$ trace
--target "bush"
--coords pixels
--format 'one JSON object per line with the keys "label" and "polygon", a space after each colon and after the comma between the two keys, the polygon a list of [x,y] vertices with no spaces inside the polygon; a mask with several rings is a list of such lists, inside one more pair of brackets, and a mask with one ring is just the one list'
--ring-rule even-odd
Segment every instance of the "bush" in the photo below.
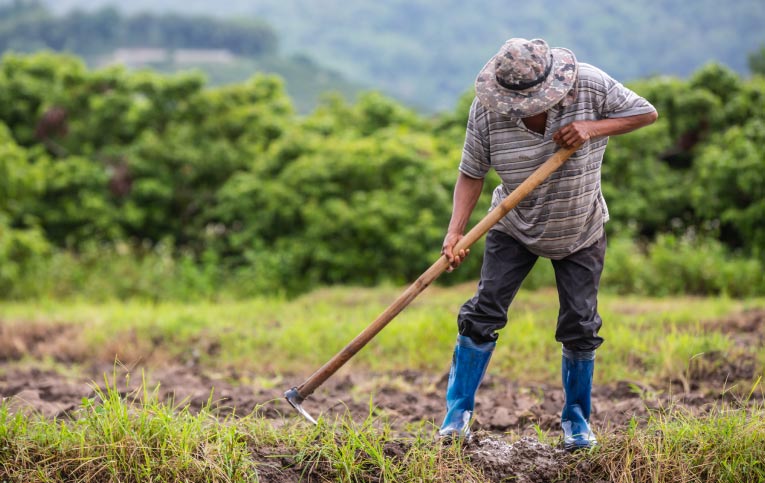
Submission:
{"label": "bush", "polygon": [[[2,220],[2,296],[60,296],[177,298],[216,297],[225,289],[235,296],[275,291],[294,294],[322,284],[410,283],[437,259],[449,218],[471,92],[465,94],[454,112],[431,120],[378,93],[365,93],[354,105],[331,97],[310,116],[296,117],[279,78],[258,76],[240,84],[206,90],[199,75],[165,76],[116,68],[90,71],[74,57],[46,55],[6,56],[0,64],[0,216]],[[659,108],[660,120],[651,126],[613,139],[604,160],[602,186],[613,219],[606,227],[612,239],[603,285],[619,291],[658,294],[679,292],[741,295],[765,293],[758,275],[765,258],[764,200],[765,86],[762,79],[742,80],[721,66],[709,64],[687,81],[663,78],[648,79],[635,86]],[[462,269],[441,279],[444,284],[478,277],[483,243],[477,243]],[[526,283],[527,288],[553,284],[549,263],[541,261]],[[482,218],[498,178],[491,173],[469,227]],[[642,247],[629,239],[647,240]]]}
{"label": "bush", "polygon": [[50,246],[40,230],[36,229],[14,229],[9,226],[7,218],[0,213],[0,298],[10,298],[17,294],[26,296],[33,295],[27,287],[19,286],[22,280],[30,280],[30,267],[46,259],[50,251]]}
{"label": "bush", "polygon": [[722,223],[722,229],[729,228],[723,240],[734,246],[742,246],[765,261],[765,222],[765,157],[762,150],[765,145],[765,119],[754,119],[741,126],[734,126],[716,137],[716,142],[704,148],[699,155],[695,169],[697,181],[692,192],[694,207],[702,219]]}
{"label": "bush", "polygon": [[152,246],[136,247],[122,243],[115,245],[86,244],[77,252],[56,250],[28,257],[23,265],[24,270],[15,270],[8,279],[12,281],[12,288],[8,293],[7,298],[82,298],[93,301],[124,300],[136,299],[153,301],[174,300],[194,301],[200,299],[219,299],[229,297],[248,297],[271,290],[274,285],[273,280],[265,280],[257,270],[239,271],[225,265],[213,251],[207,251],[198,259],[185,251],[175,249],[171,242],[163,242]]}
{"label": "bush", "polygon": [[610,240],[602,282],[603,289],[625,294],[630,293],[660,296],[673,294],[726,295],[736,297],[747,297],[765,294],[765,281],[762,276],[763,266],[759,260],[746,257],[731,255],[722,243],[715,239],[707,237],[697,237],[691,232],[681,237],[673,235],[659,235],[655,242],[642,248],[629,238],[617,238]]}

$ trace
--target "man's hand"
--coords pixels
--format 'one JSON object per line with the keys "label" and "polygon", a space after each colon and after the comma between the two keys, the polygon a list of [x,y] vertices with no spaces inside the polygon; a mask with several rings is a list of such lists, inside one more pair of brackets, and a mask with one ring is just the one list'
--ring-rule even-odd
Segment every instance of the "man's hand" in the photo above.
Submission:
{"label": "man's hand", "polygon": [[582,144],[592,138],[598,135],[595,128],[595,121],[575,121],[564,126],[553,135],[553,139],[556,143],[564,148],[571,148]]}
{"label": "man's hand", "polygon": [[462,237],[470,216],[475,205],[480,196],[484,181],[483,179],[472,178],[460,172],[459,176],[455,185],[452,214],[446,236],[443,243],[441,253],[446,256],[450,265],[447,271],[450,272],[457,268],[469,253],[469,249],[462,250],[458,253],[454,254],[454,247]]}
{"label": "man's hand", "polygon": [[657,119],[658,115],[655,111],[648,113],[625,117],[609,118],[597,120],[591,120],[575,121],[563,127],[553,135],[553,139],[556,143],[565,148],[571,148],[580,145],[593,138],[624,134],[652,123]]}
{"label": "man's hand", "polygon": [[463,236],[461,233],[456,233],[448,232],[443,243],[441,253],[445,255],[450,264],[446,271],[451,272],[461,264],[470,252],[469,248],[461,250],[456,255],[454,252],[454,247]]}

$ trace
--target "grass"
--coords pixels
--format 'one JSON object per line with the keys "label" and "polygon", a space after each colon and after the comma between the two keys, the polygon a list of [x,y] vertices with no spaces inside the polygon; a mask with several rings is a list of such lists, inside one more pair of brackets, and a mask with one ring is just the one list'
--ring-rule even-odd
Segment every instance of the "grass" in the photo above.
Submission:
{"label": "grass", "polygon": [[[434,444],[435,429],[426,422],[395,429],[370,403],[369,416],[361,422],[346,416],[311,427],[296,419],[276,420],[253,414],[224,417],[209,406],[195,412],[162,400],[145,383],[130,395],[119,391],[113,377],[66,419],[48,419],[15,411],[8,403],[0,403],[0,482],[196,481],[344,481],[486,481],[494,470],[472,457],[468,447]],[[150,368],[168,362],[194,362],[201,371],[239,370],[244,382],[287,387],[286,378],[302,379],[337,352],[392,301],[401,289],[390,287],[374,289],[338,288],[321,290],[293,300],[276,297],[221,304],[44,302],[0,304],[0,354],[13,354],[15,339],[27,340],[20,363],[37,364],[45,357],[75,373],[77,364],[111,364],[117,358]],[[653,410],[647,419],[600,433],[601,447],[560,463],[561,477],[590,476],[613,482],[734,482],[765,481],[765,409],[759,380],[751,390],[737,388],[744,399],[695,414],[679,408]],[[713,371],[717,362],[749,358],[762,374],[765,352],[758,344],[743,344],[720,324],[709,323],[746,309],[765,307],[765,300],[679,297],[662,299],[605,295],[600,299],[606,342],[598,354],[597,384],[632,380],[638,389],[647,384],[661,387],[667,380],[688,381],[695,371]],[[455,335],[455,313],[475,288],[471,285],[429,289],[349,363],[350,369],[386,373],[407,369],[441,373],[447,371]],[[559,348],[553,338],[558,300],[552,289],[520,293],[502,335],[489,371],[523,383],[559,381]],[[558,437],[537,427],[539,441],[553,444]],[[503,440],[511,443],[516,436],[507,434]]]}
{"label": "grass", "polygon": [[[144,385],[134,394],[123,397],[112,384],[98,393],[95,398],[85,400],[72,420],[52,420],[11,413],[7,404],[0,405],[0,481],[48,482],[137,481],[146,482],[331,481],[354,482],[379,481],[487,481],[486,468],[470,457],[470,447],[435,443],[433,429],[420,424],[403,436],[394,433],[386,420],[372,416],[359,423],[347,417],[332,421],[320,420],[318,427],[294,421],[278,426],[253,414],[244,417],[220,419],[208,406],[195,414],[162,402]],[[582,476],[622,483],[643,482],[753,482],[765,479],[765,408],[761,405],[719,407],[700,417],[675,410],[653,413],[646,424],[634,424],[602,436],[600,448],[560,461],[559,475],[563,478]]]}
{"label": "grass", "polygon": [[[653,482],[657,483],[698,482],[725,482],[736,483],[765,481],[765,408],[761,403],[748,409],[740,407],[717,407],[702,417],[677,409],[665,413],[659,412],[653,413],[644,427],[634,423],[624,430],[607,436],[599,450],[593,454],[592,461],[599,466],[599,472],[615,483]],[[762,390],[758,380],[755,389]]]}
{"label": "grass", "polygon": [[[65,325],[71,328],[65,343],[71,361],[86,353],[89,361],[111,364],[117,358],[123,362],[148,364],[170,360],[195,363],[217,371],[233,368],[261,379],[285,374],[305,374],[321,366],[372,321],[400,292],[399,288],[370,289],[342,288],[320,290],[291,301],[278,297],[223,303],[127,303],[49,302],[0,304],[0,317],[9,329],[21,332]],[[727,358],[753,357],[761,370],[764,357],[756,347],[740,347],[725,333],[709,327],[707,322],[747,308],[765,307],[765,299],[742,301],[725,298],[680,298],[662,299],[602,295],[599,308],[605,323],[600,334],[607,340],[598,353],[598,381],[605,383],[622,380],[651,381],[686,378],[690,363],[701,354],[719,354]],[[432,288],[413,303],[348,364],[352,369],[381,372],[414,369],[428,371],[447,371],[456,333],[455,316],[462,302],[471,296],[474,286],[470,284],[449,288]],[[558,380],[560,345],[553,339],[557,314],[557,297],[553,289],[521,293],[513,305],[507,327],[500,332],[500,339],[489,371],[524,382],[554,382]]]}
{"label": "grass", "polygon": [[232,420],[219,420],[205,410],[195,415],[159,402],[149,394],[143,394],[145,404],[137,409],[114,388],[99,392],[93,400],[85,399],[72,421],[59,421],[10,413],[6,404],[0,410],[0,481],[56,481],[250,481],[256,471],[244,437]]}
{"label": "grass", "polygon": [[359,424],[348,417],[331,422],[322,420],[316,427],[293,421],[277,428],[268,420],[253,415],[221,419],[207,406],[194,415],[183,407],[174,407],[161,401],[144,385],[129,397],[121,396],[115,385],[109,385],[94,398],[84,400],[72,420],[51,420],[11,413],[7,404],[0,405],[0,481],[48,482],[123,481],[159,482],[194,481],[294,481],[312,477],[320,481],[482,481],[480,470],[471,467],[462,457],[460,446],[435,445],[431,433],[421,424],[406,439],[394,438],[389,424],[371,416]]}

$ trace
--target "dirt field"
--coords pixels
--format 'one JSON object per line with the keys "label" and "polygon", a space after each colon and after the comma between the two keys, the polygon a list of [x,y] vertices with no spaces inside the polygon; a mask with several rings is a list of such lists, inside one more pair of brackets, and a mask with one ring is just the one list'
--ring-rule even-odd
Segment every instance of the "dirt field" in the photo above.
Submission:
{"label": "dirt field", "polygon": [[[0,394],[15,411],[38,412],[48,417],[70,417],[85,398],[94,397],[94,386],[104,386],[104,372],[115,379],[121,392],[127,396],[140,385],[143,370],[150,388],[159,383],[159,397],[198,410],[212,398],[214,407],[223,414],[245,415],[254,412],[280,426],[289,418],[300,418],[282,398],[284,390],[303,381],[307,374],[282,375],[224,374],[206,373],[194,364],[167,363],[132,367],[126,384],[128,369],[99,363],[87,365],[85,356],[67,350],[67,328],[27,328],[14,330],[0,329]],[[468,452],[472,461],[493,479],[499,480],[515,474],[519,481],[551,481],[566,454],[555,447],[537,442],[538,431],[549,432],[551,438],[557,437],[563,394],[559,385],[551,384],[522,385],[495,375],[488,375],[477,396],[476,437]],[[594,384],[593,426],[601,431],[625,426],[632,418],[644,419],[649,411],[680,407],[695,413],[702,412],[723,401],[733,402],[742,391],[728,390],[739,380],[744,387],[756,377],[755,358],[730,361],[720,354],[705,354],[690,366],[687,378],[656,387],[629,380],[607,385]],[[407,423],[432,422],[434,435],[443,413],[447,374],[431,374],[413,371],[380,374],[355,372],[347,367],[321,387],[304,405],[310,413],[330,418],[350,413],[354,419],[363,420],[368,416],[371,396],[376,416],[386,416],[394,429],[400,432],[405,447]],[[726,331],[738,344],[761,346],[765,332],[765,311],[749,311],[725,320],[710,322],[707,328]],[[77,369],[66,374],[34,363],[42,359],[56,361],[61,368],[75,359]],[[275,468],[269,471],[267,481],[288,481],[296,476],[293,470]],[[761,403],[764,395],[755,393],[748,403]],[[390,446],[392,457],[406,449]]]}

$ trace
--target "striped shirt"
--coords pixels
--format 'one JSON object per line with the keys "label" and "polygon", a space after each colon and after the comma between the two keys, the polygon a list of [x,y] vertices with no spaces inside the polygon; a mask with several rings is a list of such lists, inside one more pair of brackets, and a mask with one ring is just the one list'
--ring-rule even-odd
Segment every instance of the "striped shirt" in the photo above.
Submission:
{"label": "striped shirt", "polygon": [[[490,168],[494,168],[502,182],[494,191],[491,209],[495,207],[559,148],[551,138],[560,128],[574,121],[624,117],[654,112],[654,107],[647,101],[622,85],[600,69],[585,63],[579,63],[576,85],[577,95],[572,105],[565,107],[557,105],[548,111],[545,133],[541,134],[528,130],[520,118],[513,118],[487,110],[475,98],[470,110],[463,152],[459,170],[471,178],[483,179]],[[535,189],[493,228],[505,232],[524,245],[534,254],[553,259],[561,259],[597,241],[603,235],[603,226],[609,217],[607,206],[601,191],[601,165],[608,137],[588,141],[570,157],[568,161]]]}

